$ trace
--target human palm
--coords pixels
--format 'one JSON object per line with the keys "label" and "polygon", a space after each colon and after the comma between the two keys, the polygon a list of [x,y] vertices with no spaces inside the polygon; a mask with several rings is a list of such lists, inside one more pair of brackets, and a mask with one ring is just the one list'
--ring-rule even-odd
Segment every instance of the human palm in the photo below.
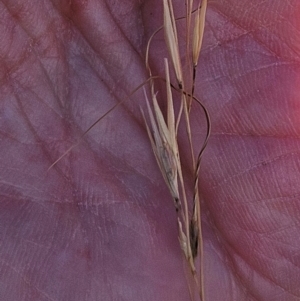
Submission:
{"label": "human palm", "polygon": [[[144,60],[148,38],[162,23],[162,1],[58,1],[8,1],[1,1],[0,55],[1,59],[1,155],[0,209],[1,300],[87,300],[188,300],[189,296],[177,234],[176,215],[171,199],[155,161],[142,119],[139,107],[144,105],[144,94],[139,91],[95,126],[86,136],[79,138],[89,126],[115,104],[124,100],[147,76]],[[299,82],[299,51],[297,14],[300,10],[298,1],[266,1],[216,0],[209,2],[204,42],[198,69],[195,93],[206,105],[211,115],[212,134],[202,162],[200,185],[203,213],[206,300],[300,300],[299,217],[299,112],[297,86]],[[165,54],[162,35],[158,35],[153,45],[151,61],[155,71],[163,70],[159,58]],[[200,110],[193,106],[200,119],[193,122],[193,133],[201,135],[205,131]],[[62,154],[79,141],[78,145],[48,171],[49,166]],[[181,3],[177,0],[176,15],[182,17]]]}

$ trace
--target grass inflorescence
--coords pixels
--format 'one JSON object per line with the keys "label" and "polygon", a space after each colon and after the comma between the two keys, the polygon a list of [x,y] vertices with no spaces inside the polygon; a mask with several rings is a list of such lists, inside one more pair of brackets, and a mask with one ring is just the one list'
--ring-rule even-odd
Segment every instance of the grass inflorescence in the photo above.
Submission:
{"label": "grass inflorescence", "polygon": [[[152,107],[145,93],[146,98],[149,123],[143,113],[147,131],[155,157],[162,175],[173,199],[177,217],[179,244],[189,268],[190,274],[194,282],[189,284],[191,298],[195,299],[194,287],[202,301],[205,299],[204,286],[204,259],[201,217],[201,206],[199,194],[199,174],[202,155],[206,147],[210,133],[210,120],[208,112],[204,105],[194,97],[196,74],[203,38],[207,5],[207,0],[202,0],[194,11],[192,10],[194,5],[193,0],[186,0],[186,51],[185,56],[189,65],[187,69],[193,73],[185,79],[181,59],[184,55],[180,54],[176,22],[172,0],[163,0],[164,25],[158,29],[150,39],[146,50],[146,66],[149,72],[149,77],[153,76],[148,60],[150,43],[157,32],[163,30],[169,57],[164,59],[165,73],[165,83],[167,110],[165,118],[158,104],[155,87],[154,80],[150,80],[150,90],[152,102]],[[182,119],[188,137],[194,181],[193,190],[193,199],[188,201],[186,185],[186,179],[184,175],[178,142],[178,129]],[[190,113],[194,101],[201,105],[204,111],[207,123],[206,136],[202,147],[196,156],[194,152],[190,119]],[[172,88],[180,94],[180,108],[177,114],[175,112]],[[170,69],[173,70],[176,80],[176,84],[170,84]],[[193,79],[190,90],[187,90],[189,78]],[[200,268],[195,266],[199,255]]]}

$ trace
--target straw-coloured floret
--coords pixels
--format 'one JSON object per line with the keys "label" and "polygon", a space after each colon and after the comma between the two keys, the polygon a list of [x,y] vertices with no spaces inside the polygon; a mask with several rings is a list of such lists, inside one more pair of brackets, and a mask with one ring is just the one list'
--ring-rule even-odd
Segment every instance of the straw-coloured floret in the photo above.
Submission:
{"label": "straw-coloured floret", "polygon": [[196,67],[198,63],[200,52],[202,45],[204,31],[205,23],[205,18],[207,7],[207,0],[202,0],[201,5],[201,7],[199,6],[196,12],[195,23],[193,34],[193,52],[192,56],[193,62],[194,67]]}
{"label": "straw-coloured floret", "polygon": [[153,85],[152,84],[151,90],[153,112],[146,95],[147,108],[151,126],[151,131],[145,117],[146,128],[159,167],[167,185],[174,200],[176,209],[180,209],[180,200],[178,186],[178,179],[179,157],[175,126],[175,121],[172,96],[170,89],[168,64],[165,60],[167,83],[167,122],[166,122],[159,106]]}
{"label": "straw-coloured floret", "polygon": [[171,58],[175,71],[176,77],[180,88],[182,85],[182,80],[183,82],[182,73],[181,62],[179,52],[179,50],[177,32],[175,19],[173,11],[172,1],[170,0],[163,0],[164,10],[164,28],[166,44],[170,54]]}

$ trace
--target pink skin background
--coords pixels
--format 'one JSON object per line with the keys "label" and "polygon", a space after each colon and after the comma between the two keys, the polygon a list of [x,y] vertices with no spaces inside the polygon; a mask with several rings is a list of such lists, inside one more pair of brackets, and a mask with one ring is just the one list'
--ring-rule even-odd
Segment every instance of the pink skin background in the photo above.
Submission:
{"label": "pink skin background", "polygon": [[[80,135],[100,116],[116,103],[121,101],[148,76],[143,63],[148,37],[162,24],[162,1],[120,0],[0,0],[0,140],[0,301],[37,301],[189,300],[181,252],[178,245],[175,211],[169,194],[154,159],[138,107],[145,105],[142,91],[137,92],[127,104],[117,109],[88,133],[79,146],[48,171],[49,166],[67,149],[79,140]],[[203,160],[200,183],[203,212],[205,251],[205,281],[207,301],[300,300],[300,189],[299,180],[300,158],[300,100],[299,96],[300,76],[299,58],[300,52],[300,2],[296,0],[283,1],[277,0],[209,0],[204,42],[197,75],[196,94],[208,107],[212,120],[212,135]],[[164,53],[163,35],[159,34],[151,49],[154,71],[161,72]],[[195,106],[193,123],[194,137],[202,138],[205,130],[202,112]],[[185,14],[180,0],[174,1],[176,17]],[[181,23],[178,36],[183,36]]]}

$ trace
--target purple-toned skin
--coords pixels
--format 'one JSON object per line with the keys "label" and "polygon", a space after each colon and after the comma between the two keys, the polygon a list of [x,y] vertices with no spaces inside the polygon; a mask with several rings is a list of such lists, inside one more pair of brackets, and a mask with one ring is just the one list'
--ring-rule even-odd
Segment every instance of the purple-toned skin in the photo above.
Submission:
{"label": "purple-toned skin", "polygon": [[[142,91],[137,92],[130,101],[117,109],[88,133],[80,145],[48,171],[48,167],[67,149],[79,140],[80,136],[95,120],[147,78],[144,62],[147,39],[162,23],[162,1],[84,0],[1,0],[0,8],[0,300],[9,301],[144,301],[161,300],[184,301],[189,299],[176,225],[176,213],[170,196],[155,161],[139,109],[145,105]],[[300,151],[300,63],[299,21],[300,5],[299,0],[213,0],[208,5],[206,29],[198,68],[195,95],[205,103],[211,114],[212,135],[203,158],[200,181],[203,217],[206,301],[295,301],[300,299],[300,187],[299,183]],[[160,32],[151,47],[151,63],[156,74],[163,74],[164,41]],[[205,132],[205,123],[200,108],[195,104],[192,116],[192,127],[195,139],[200,142]],[[176,16],[184,16],[182,1],[176,0],[174,6]],[[179,22],[179,37],[184,38],[182,31],[184,21]],[[181,146],[187,148],[186,139],[180,136]]]}

